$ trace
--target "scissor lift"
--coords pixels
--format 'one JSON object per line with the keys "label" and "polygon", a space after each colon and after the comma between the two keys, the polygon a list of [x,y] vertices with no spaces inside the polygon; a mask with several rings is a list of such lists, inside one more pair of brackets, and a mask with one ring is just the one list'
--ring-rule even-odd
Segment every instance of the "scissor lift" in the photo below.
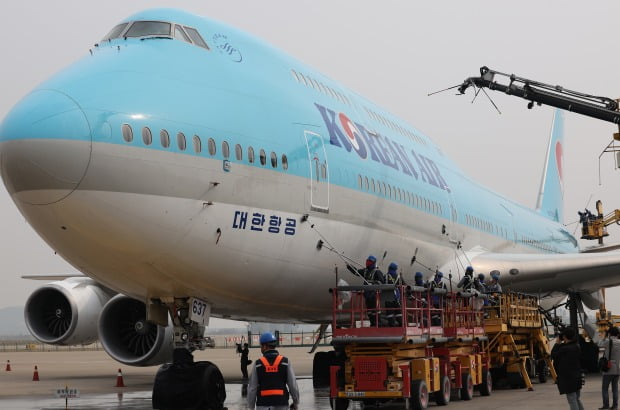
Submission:
{"label": "scissor lift", "polygon": [[[332,344],[343,349],[346,357],[344,366],[330,366],[330,401],[333,409],[346,409],[351,400],[374,404],[401,401],[406,409],[423,409],[427,407],[431,395],[439,405],[446,405],[454,396],[467,401],[473,397],[475,385],[483,396],[491,394],[492,384],[484,330],[482,303],[478,295],[447,292],[442,289],[431,290],[426,288],[388,285],[370,285],[366,286],[342,286],[332,289],[333,301]],[[400,295],[400,304],[393,301]]]}
{"label": "scissor lift", "polygon": [[488,304],[484,307],[485,315],[485,330],[490,342],[486,346],[492,369],[505,371],[508,378],[522,380],[528,390],[533,390],[530,373],[538,372],[540,381],[544,381],[545,374],[545,364],[555,381],[556,374],[550,358],[550,349],[547,337],[543,334],[543,320],[538,308],[538,299],[534,296],[517,293],[500,293],[490,296]]}

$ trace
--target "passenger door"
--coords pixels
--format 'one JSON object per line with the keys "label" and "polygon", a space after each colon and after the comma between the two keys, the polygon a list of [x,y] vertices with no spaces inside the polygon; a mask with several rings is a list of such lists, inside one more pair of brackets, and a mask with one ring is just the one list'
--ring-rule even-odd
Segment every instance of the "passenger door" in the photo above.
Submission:
{"label": "passenger door", "polygon": [[329,212],[329,170],[326,152],[323,140],[320,134],[308,130],[304,130],[304,137],[306,144],[308,154],[310,173],[309,171],[310,205],[311,209],[320,212]]}

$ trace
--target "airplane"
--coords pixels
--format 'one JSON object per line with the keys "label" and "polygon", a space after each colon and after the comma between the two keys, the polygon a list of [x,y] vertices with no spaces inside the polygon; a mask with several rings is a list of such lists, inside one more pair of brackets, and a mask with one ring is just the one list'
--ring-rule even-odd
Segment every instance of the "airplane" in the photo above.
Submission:
{"label": "airplane", "polygon": [[[2,179],[15,204],[37,233],[84,276],[62,276],[35,291],[26,302],[25,319],[30,332],[44,343],[77,344],[100,340],[110,357],[128,365],[183,364],[189,379],[195,369],[206,376],[196,382],[214,404],[222,405],[225,395],[221,374],[213,363],[189,365],[192,351],[205,348],[204,330],[210,316],[241,320],[326,323],[330,320],[331,298],[327,290],[341,280],[357,285],[362,281],[343,268],[374,254],[382,266],[396,260],[405,281],[412,282],[416,270],[428,277],[441,270],[449,280],[458,279],[467,265],[484,274],[499,269],[503,287],[538,294],[553,300],[571,294],[575,302],[597,307],[601,287],[620,285],[620,253],[580,253],[577,241],[562,223],[562,115],[556,113],[538,210],[531,210],[470,180],[425,134],[361,96],[257,38],[216,21],[174,9],[155,9],[139,12],[118,23],[84,57],[43,82],[16,104],[0,125],[0,164]],[[154,403],[174,403],[174,383],[163,365],[154,385]]]}

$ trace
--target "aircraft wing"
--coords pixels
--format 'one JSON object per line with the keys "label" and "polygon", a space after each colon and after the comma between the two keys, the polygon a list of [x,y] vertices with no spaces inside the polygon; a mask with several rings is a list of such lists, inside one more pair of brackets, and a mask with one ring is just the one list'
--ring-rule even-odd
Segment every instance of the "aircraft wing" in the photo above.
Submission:
{"label": "aircraft wing", "polygon": [[62,274],[40,275],[22,275],[21,278],[24,279],[31,280],[54,281],[63,280],[68,278],[81,277],[85,277],[84,275],[77,273],[75,274]]}
{"label": "aircraft wing", "polygon": [[556,292],[577,292],[584,296],[588,294],[592,296],[604,287],[611,287],[620,285],[620,252],[609,252],[605,253],[545,254],[517,254],[483,253],[472,259],[472,265],[477,272],[487,273],[493,270],[500,270],[500,283],[504,289],[540,294],[550,294]]}

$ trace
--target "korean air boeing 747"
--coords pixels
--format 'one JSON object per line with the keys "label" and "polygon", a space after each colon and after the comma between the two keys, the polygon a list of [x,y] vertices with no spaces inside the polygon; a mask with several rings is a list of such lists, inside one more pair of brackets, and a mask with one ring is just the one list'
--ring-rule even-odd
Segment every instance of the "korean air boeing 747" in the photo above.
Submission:
{"label": "korean air boeing 747", "polygon": [[469,264],[479,272],[500,271],[502,287],[548,296],[570,294],[596,308],[600,287],[620,285],[620,254],[580,254],[576,240],[562,225],[562,147],[560,115],[556,115],[539,209],[530,210],[470,180],[426,135],[356,93],[254,37],[216,21],[175,10],[161,9],[139,12],[118,24],[82,58],[35,88],[16,105],[0,125],[1,174],[6,188],[22,214],[47,243],[86,276],[57,280],[32,293],[24,313],[31,333],[45,343],[76,344],[100,339],[107,352],[118,361],[132,365],[152,365],[171,360],[173,348],[185,352],[204,347],[203,329],[210,315],[234,319],[328,323],[332,298],[327,291],[339,278],[353,285],[361,281],[344,269],[343,259],[361,261],[371,253],[384,265],[396,260],[406,281],[412,282],[415,271],[423,271],[427,279],[437,269],[457,279]]}

